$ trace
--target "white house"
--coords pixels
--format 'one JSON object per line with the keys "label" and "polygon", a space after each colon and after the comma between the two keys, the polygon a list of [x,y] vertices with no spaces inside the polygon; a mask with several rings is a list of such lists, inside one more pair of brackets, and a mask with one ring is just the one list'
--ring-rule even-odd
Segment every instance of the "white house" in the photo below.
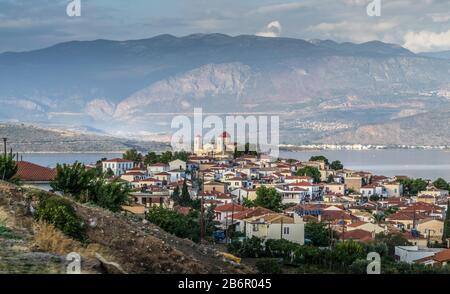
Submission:
{"label": "white house", "polygon": [[152,164],[148,165],[148,171],[151,175],[163,172],[167,172],[169,169],[169,165],[164,163],[154,163],[156,164]]}
{"label": "white house", "polygon": [[427,248],[421,249],[417,246],[395,246],[395,256],[397,260],[404,262],[410,263],[410,264],[414,263],[414,261],[428,257],[434,256],[437,253],[445,249],[443,248]]}
{"label": "white house", "polygon": [[256,237],[266,239],[284,239],[302,245],[304,244],[304,225],[303,218],[294,213],[294,217],[290,217],[283,214],[275,213],[270,213],[265,215],[252,217],[244,220],[245,224],[245,233],[247,238]]}
{"label": "white house", "polygon": [[169,169],[172,170],[186,170],[186,167],[187,165],[185,161],[178,159],[177,159],[170,162],[169,163]]}
{"label": "white house", "polygon": [[316,184],[313,184],[309,182],[298,182],[300,183],[297,183],[287,184],[288,190],[293,191],[300,189],[303,189],[307,191],[307,195],[311,197],[314,197],[319,195],[320,193],[320,186]]}
{"label": "white house", "polygon": [[132,169],[134,164],[133,161],[117,158],[109,160],[107,160],[102,162],[102,171],[104,172],[108,172],[106,171],[111,170],[113,172],[115,176],[119,176],[123,174],[128,170]]}
{"label": "white house", "polygon": [[185,178],[186,175],[184,170],[180,170],[179,169],[175,170],[169,170],[167,173],[170,175],[169,182],[177,182]]}

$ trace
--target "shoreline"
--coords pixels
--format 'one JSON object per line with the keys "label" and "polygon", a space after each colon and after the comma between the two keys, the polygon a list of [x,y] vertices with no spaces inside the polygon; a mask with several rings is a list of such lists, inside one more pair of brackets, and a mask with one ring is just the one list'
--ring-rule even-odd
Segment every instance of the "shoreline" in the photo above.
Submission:
{"label": "shoreline", "polygon": [[280,145],[279,148],[280,151],[290,151],[294,152],[311,151],[372,151],[395,150],[411,150],[434,151],[450,151],[450,146],[384,146],[362,145],[336,145],[332,147],[312,145],[302,145],[298,146],[292,145]]}
{"label": "shoreline", "polygon": [[[297,146],[284,146],[286,145],[278,147],[280,151],[301,152],[324,151],[376,151],[399,150],[409,150],[432,151],[439,151],[450,152],[450,146],[444,148],[442,147],[433,147],[429,146],[425,147],[424,146],[408,147],[409,148],[403,147],[369,148],[365,147],[361,148],[348,148],[344,147],[338,148],[328,148]],[[20,154],[113,154],[124,153],[128,150],[119,150],[115,151],[16,151]],[[160,149],[154,152],[162,152]]]}

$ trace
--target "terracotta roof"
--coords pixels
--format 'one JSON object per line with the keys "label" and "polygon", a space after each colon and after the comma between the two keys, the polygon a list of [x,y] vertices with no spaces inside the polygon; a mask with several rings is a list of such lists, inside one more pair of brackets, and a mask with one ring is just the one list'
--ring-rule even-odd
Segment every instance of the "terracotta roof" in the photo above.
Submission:
{"label": "terracotta roof", "polygon": [[439,262],[443,262],[450,261],[450,249],[446,249],[444,250],[439,252],[435,254],[434,258],[433,259]]}
{"label": "terracotta roof", "polygon": [[215,209],[215,211],[220,212],[232,211],[234,210],[236,212],[240,211],[244,211],[248,209],[247,208],[242,206],[238,204],[234,204],[230,203],[229,204],[225,204],[220,206],[217,206]]}
{"label": "terracotta roof", "polygon": [[348,220],[357,219],[357,218],[343,211],[327,210],[323,210],[322,213],[322,220],[331,221],[335,220],[339,220],[343,219],[344,220]]}
{"label": "terracotta roof", "polygon": [[289,183],[288,186],[301,186],[308,187],[315,186],[317,185],[312,184],[309,182],[300,182],[298,183]]}
{"label": "terracotta roof", "polygon": [[359,229],[355,229],[355,230],[344,232],[344,238],[347,239],[357,240],[358,241],[365,242],[369,241],[373,239],[372,234],[370,232]]}
{"label": "terracotta roof", "polygon": [[155,176],[158,175],[170,176],[170,174],[166,172],[159,172],[161,173],[156,173]]}
{"label": "terracotta roof", "polygon": [[259,216],[271,213],[273,213],[274,212],[270,210],[262,207],[255,207],[257,208],[252,208],[247,210],[236,213],[233,214],[233,218],[236,219],[244,219],[252,217]]}
{"label": "terracotta roof", "polygon": [[150,164],[149,167],[164,167],[168,166],[168,164],[162,163],[156,163],[154,164]]}
{"label": "terracotta roof", "polygon": [[141,175],[145,175],[145,173],[140,171],[128,171],[123,175],[134,175],[132,176],[137,175],[135,176]]}
{"label": "terracotta roof", "polygon": [[355,228],[368,223],[368,222],[361,221],[357,221],[355,222],[354,222],[348,225],[348,227],[350,227]]}
{"label": "terracotta roof", "polygon": [[53,169],[34,164],[30,162],[22,161],[18,161],[17,164],[18,169],[16,174],[13,178],[18,178],[23,181],[44,181],[44,182],[53,180],[56,176],[57,173],[55,169]]}
{"label": "terracotta roof", "polygon": [[386,218],[387,219],[390,221],[401,220],[410,220],[411,222],[415,218],[417,222],[418,220],[426,218],[427,217],[419,213],[415,213],[415,217],[414,214],[414,212],[410,212],[398,211],[397,213],[393,214]]}
{"label": "terracotta roof", "polygon": [[129,160],[118,158],[114,158],[116,159],[112,159],[103,161],[103,162],[112,163],[118,162],[123,163],[132,163],[134,162]]}
{"label": "terracotta roof", "polygon": [[260,216],[257,216],[250,218],[250,223],[254,223],[256,224],[261,223],[261,219],[264,223],[271,223],[269,224],[275,223],[279,223],[283,222],[285,224],[292,224],[294,223],[294,219],[293,217],[289,217],[283,214],[279,213],[271,213]]}

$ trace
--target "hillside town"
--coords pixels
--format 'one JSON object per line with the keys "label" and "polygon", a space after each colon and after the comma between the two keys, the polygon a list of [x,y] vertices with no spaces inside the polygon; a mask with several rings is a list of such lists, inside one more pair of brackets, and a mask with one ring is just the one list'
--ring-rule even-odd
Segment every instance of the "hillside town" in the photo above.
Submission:
{"label": "hillside town", "polygon": [[[200,136],[194,143],[194,153],[168,151],[159,155],[152,152],[144,156],[135,150],[128,150],[122,158],[100,160],[97,164],[87,165],[85,169],[100,170],[110,183],[120,183],[126,186],[128,198],[120,207],[122,213],[154,222],[170,233],[202,242],[228,247],[230,261],[241,263],[239,250],[229,249],[253,240],[259,240],[264,243],[276,240],[302,246],[313,246],[317,248],[331,248],[350,241],[367,246],[389,236],[397,239],[389,250],[396,262],[445,267],[450,260],[448,208],[450,199],[448,183],[441,179],[435,181],[409,178],[402,176],[389,177],[368,172],[346,169],[340,161],[329,162],[324,156],[316,156],[307,161],[288,159],[272,159],[247,147],[244,151],[238,151],[235,144],[231,143],[229,134],[225,132],[217,137],[215,143],[202,145]],[[59,171],[18,160],[16,176],[24,185],[57,192],[53,183]],[[186,222],[191,221],[191,227],[181,232],[160,220],[165,216],[172,220],[182,216]],[[314,228],[322,234],[322,240],[318,240]]]}

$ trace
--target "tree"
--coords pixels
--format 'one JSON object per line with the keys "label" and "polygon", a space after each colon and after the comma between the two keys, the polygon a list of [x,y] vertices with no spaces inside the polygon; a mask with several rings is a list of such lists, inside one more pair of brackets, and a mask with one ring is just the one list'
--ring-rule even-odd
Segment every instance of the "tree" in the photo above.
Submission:
{"label": "tree", "polygon": [[101,207],[114,211],[119,211],[122,205],[125,204],[128,199],[129,189],[124,183],[115,182],[109,183],[105,182],[106,174],[102,174],[97,177],[96,174],[97,173],[96,169],[88,170],[80,162],[76,162],[72,165],[57,165],[57,174],[55,178],[50,184],[51,188],[56,191],[72,196],[77,200],[81,202],[91,202]]}
{"label": "tree", "polygon": [[316,183],[320,182],[321,178],[321,174],[319,170],[316,167],[306,166],[297,171],[296,175],[299,176],[308,176],[312,178],[313,178],[314,182]]}
{"label": "tree", "polygon": [[404,189],[404,194],[409,196],[413,196],[418,194],[419,191],[421,191],[425,190],[428,185],[427,181],[420,178],[414,179],[407,178],[405,179],[400,179],[399,182],[403,185]]}
{"label": "tree", "polygon": [[399,233],[395,232],[397,233],[390,233],[384,234],[386,233],[380,233],[376,234],[375,239],[375,241],[382,242],[386,244],[388,248],[389,254],[390,256],[394,256],[395,248],[395,246],[404,246],[409,245],[409,243],[407,239],[402,235],[404,234]]}
{"label": "tree", "polygon": [[334,181],[334,176],[330,174],[327,179],[328,184],[329,183],[333,183]]}
{"label": "tree", "polygon": [[90,201],[103,208],[110,210],[114,212],[120,211],[122,205],[123,205],[127,202],[130,190],[126,184],[118,182],[106,183],[103,179],[99,179],[95,184],[91,185],[90,192],[91,197]]}
{"label": "tree", "polygon": [[40,195],[36,212],[34,218],[39,221],[43,221],[53,225],[58,229],[68,236],[81,241],[85,239],[85,227],[81,218],[76,214],[75,210],[70,202],[60,197],[44,195]]}
{"label": "tree", "polygon": [[245,240],[241,242],[239,241],[235,241],[231,243],[228,247],[228,251],[231,253],[244,258],[256,258],[265,256],[265,252],[263,242],[263,240],[259,238],[253,236],[253,237],[245,239]]}
{"label": "tree", "polygon": [[14,157],[11,154],[0,156],[0,179],[7,181],[11,181],[16,174],[18,169],[16,162],[14,161]]}
{"label": "tree", "polygon": [[173,155],[171,151],[168,151],[164,152],[160,155],[159,160],[160,162],[168,164],[169,162],[173,160]]}
{"label": "tree", "polygon": [[446,243],[448,238],[450,238],[450,200],[448,200],[447,205],[446,216],[444,221],[444,225],[443,234],[442,240],[444,244]]}
{"label": "tree", "polygon": [[189,153],[185,151],[178,151],[180,152],[175,152],[172,157],[172,160],[171,161],[179,159],[180,160],[187,162],[189,157],[190,153]]}
{"label": "tree", "polygon": [[309,161],[324,161],[326,165],[327,164],[328,165],[329,164],[329,160],[324,156],[320,155],[318,156],[314,156],[310,157]]}
{"label": "tree", "polygon": [[363,246],[359,243],[355,241],[351,240],[345,240],[347,241],[339,242],[335,247],[333,252],[334,258],[342,267],[347,268],[351,266],[356,260],[364,258],[365,251]]}
{"label": "tree", "polygon": [[374,214],[374,217],[375,223],[379,224],[383,222],[385,218],[385,214],[381,212]]}
{"label": "tree", "polygon": [[311,240],[313,246],[328,246],[329,244],[329,230],[327,229],[325,224],[321,222],[308,222],[305,226],[305,238]]}
{"label": "tree", "polygon": [[176,203],[179,203],[180,201],[180,190],[179,186],[176,186],[171,196],[172,200]]}
{"label": "tree", "polygon": [[369,197],[370,202],[371,201],[372,201],[376,202],[380,200],[380,196],[376,194],[372,195]]}
{"label": "tree", "polygon": [[439,178],[437,179],[433,182],[433,186],[439,189],[444,190],[449,190],[449,183],[445,180],[443,178]]}
{"label": "tree", "polygon": [[57,191],[74,196],[76,199],[80,199],[81,194],[86,193],[90,188],[93,181],[95,177],[95,170],[88,171],[83,164],[76,162],[72,165],[63,164],[63,165],[58,164],[56,170],[57,170],[57,174],[53,181],[49,184],[54,191]]}
{"label": "tree", "polygon": [[196,242],[200,241],[199,240],[200,227],[199,226],[198,215],[194,213],[191,213],[187,215],[184,215],[172,210],[167,209],[160,207],[155,207],[150,209],[146,216],[147,220],[155,224],[164,230],[181,238],[188,238]]}
{"label": "tree", "polygon": [[192,201],[188,188],[187,184],[186,179],[184,179],[183,184],[181,191],[180,199],[178,204],[182,206],[190,206]]}
{"label": "tree", "polygon": [[334,161],[330,164],[330,168],[333,170],[342,170],[344,167],[342,163],[340,162],[342,161],[336,160]]}
{"label": "tree", "polygon": [[256,263],[256,267],[258,271],[259,274],[281,274],[282,272],[281,267],[277,259],[271,258],[261,258],[263,259],[259,259]]}
{"label": "tree", "polygon": [[282,196],[277,192],[275,188],[271,187],[261,186],[257,188],[256,193],[256,198],[254,202],[255,206],[259,206],[275,211],[280,211],[282,199]]}
{"label": "tree", "polygon": [[243,202],[242,204],[243,206],[248,208],[252,208],[256,206],[254,201],[251,200],[247,198],[243,198]]}
{"label": "tree", "polygon": [[135,162],[133,163],[137,164],[141,163],[143,158],[142,159],[142,154],[140,154],[137,150],[133,148],[134,149],[127,150],[123,155],[123,159],[129,160]]}
{"label": "tree", "polygon": [[158,163],[159,157],[155,152],[148,152],[148,154],[144,156],[144,163],[145,165],[149,165],[153,164]]}

